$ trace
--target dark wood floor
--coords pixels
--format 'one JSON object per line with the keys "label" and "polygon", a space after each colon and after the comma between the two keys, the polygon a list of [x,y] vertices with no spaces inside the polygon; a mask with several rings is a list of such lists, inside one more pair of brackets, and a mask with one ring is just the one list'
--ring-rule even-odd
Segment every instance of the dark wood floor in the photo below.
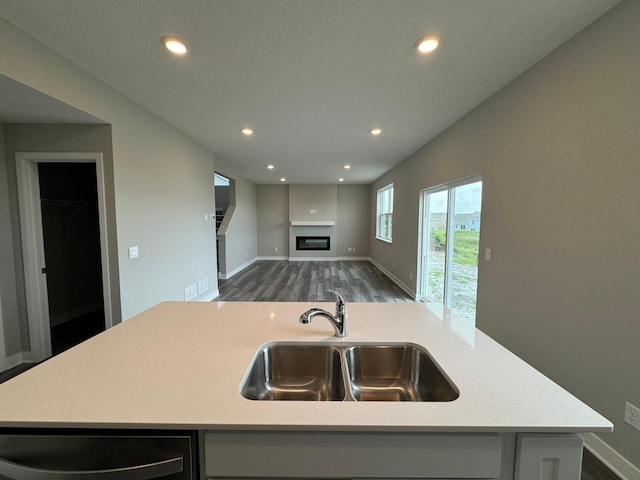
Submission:
{"label": "dark wood floor", "polygon": [[326,290],[336,290],[349,302],[414,302],[411,297],[368,261],[285,261],[258,261],[228,280],[218,280],[220,295],[216,300],[223,301],[280,301],[284,302],[311,301],[333,301],[335,297]]}
{"label": "dark wood floor", "polygon": [[620,480],[620,478],[590,452],[586,449],[584,449],[583,454],[582,469],[581,480]]}

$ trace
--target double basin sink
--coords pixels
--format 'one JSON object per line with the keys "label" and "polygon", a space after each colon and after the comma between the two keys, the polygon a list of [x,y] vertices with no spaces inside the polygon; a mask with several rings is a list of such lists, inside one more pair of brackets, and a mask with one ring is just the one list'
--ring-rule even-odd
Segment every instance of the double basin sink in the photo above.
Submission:
{"label": "double basin sink", "polygon": [[246,398],[252,400],[343,401],[392,401],[445,402],[455,400],[459,395],[459,391],[425,349],[417,345],[409,343],[383,344],[330,344],[291,342],[277,342],[262,346],[256,354],[241,384],[240,393]]}

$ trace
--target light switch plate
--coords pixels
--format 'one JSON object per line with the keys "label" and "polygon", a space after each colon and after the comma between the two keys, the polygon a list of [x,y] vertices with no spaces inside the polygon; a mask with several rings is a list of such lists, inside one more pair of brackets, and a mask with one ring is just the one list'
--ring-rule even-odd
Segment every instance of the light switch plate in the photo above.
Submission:
{"label": "light switch plate", "polygon": [[137,246],[128,247],[129,259],[134,259],[139,257],[139,251]]}

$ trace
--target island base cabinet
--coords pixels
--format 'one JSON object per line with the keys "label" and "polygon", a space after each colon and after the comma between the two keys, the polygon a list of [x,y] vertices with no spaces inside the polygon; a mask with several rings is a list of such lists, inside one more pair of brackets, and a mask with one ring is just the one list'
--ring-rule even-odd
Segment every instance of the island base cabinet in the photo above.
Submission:
{"label": "island base cabinet", "polygon": [[583,446],[583,438],[576,434],[561,434],[547,435],[519,434],[517,440],[517,447],[515,480],[580,480]]}
{"label": "island base cabinet", "polygon": [[500,433],[474,434],[371,433],[301,432],[206,432],[204,438],[205,472],[208,479],[308,478],[328,478],[395,479],[399,478],[426,479],[499,479],[504,463],[502,456],[504,440]]}

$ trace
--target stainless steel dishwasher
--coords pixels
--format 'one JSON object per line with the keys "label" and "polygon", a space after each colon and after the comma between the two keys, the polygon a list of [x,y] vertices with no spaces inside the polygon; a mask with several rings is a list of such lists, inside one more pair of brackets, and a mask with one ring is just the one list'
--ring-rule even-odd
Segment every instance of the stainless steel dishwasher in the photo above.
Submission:
{"label": "stainless steel dishwasher", "polygon": [[133,431],[42,430],[1,429],[0,434],[0,480],[149,480],[153,479],[174,480],[198,480],[197,437],[195,432]]}

